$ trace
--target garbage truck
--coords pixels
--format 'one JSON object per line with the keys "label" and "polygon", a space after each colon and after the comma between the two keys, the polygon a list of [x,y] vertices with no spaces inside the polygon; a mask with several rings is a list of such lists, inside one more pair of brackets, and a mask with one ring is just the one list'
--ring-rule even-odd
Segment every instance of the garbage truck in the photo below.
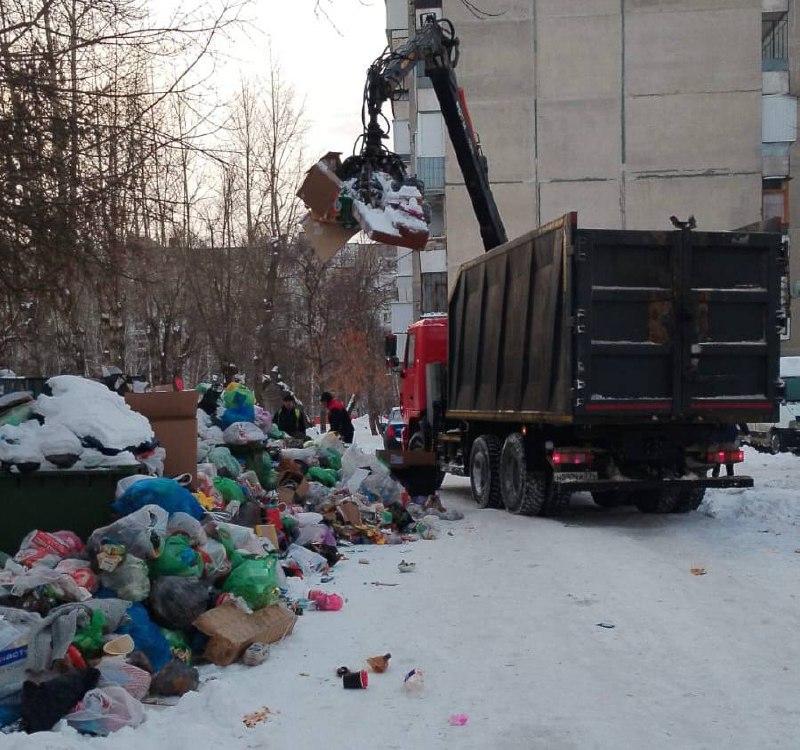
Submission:
{"label": "garbage truck", "polygon": [[[408,328],[404,362],[393,361],[401,375],[401,404],[406,422],[405,453],[390,456],[390,464],[401,479],[407,466],[423,472],[420,452],[428,457],[430,490],[448,473],[468,476],[477,505],[530,515],[559,513],[574,492],[588,491],[600,506],[630,503],[647,513],[685,512],[697,509],[707,488],[751,487],[754,481],[733,471],[744,457],[737,440],[738,424],[773,421],[780,398],[779,331],[784,321],[780,305],[781,235],[754,232],[622,231],[580,228],[574,212],[461,266],[450,298],[448,316],[425,317]],[[390,337],[387,355],[396,355]]]}
{"label": "garbage truck", "polygon": [[[475,213],[486,254],[461,266],[453,288],[447,317],[428,317],[410,326],[403,366],[390,346],[387,355],[400,372],[403,414],[408,423],[403,450],[383,454],[393,472],[416,495],[436,489],[446,473],[469,475],[474,498],[481,507],[502,506],[514,514],[556,514],[576,491],[587,491],[603,507],[628,502],[649,513],[686,512],[698,507],[707,488],[752,487],[753,479],[734,473],[743,456],[737,440],[738,424],[775,421],[779,397],[779,331],[784,323],[780,289],[783,238],[777,233],[696,231],[696,220],[669,217],[675,231],[624,231],[581,228],[574,212],[509,242],[490,185],[486,161],[455,74],[461,47],[451,22],[428,15],[412,39],[380,56],[367,71],[360,152],[337,164],[329,195],[316,210],[351,227],[350,205],[361,206],[362,228],[378,224],[380,210],[388,210],[386,228],[399,209],[385,198],[419,182],[407,176],[403,159],[387,150],[382,105],[403,95],[403,80],[420,63],[431,82]],[[392,225],[402,245],[402,226]]]}

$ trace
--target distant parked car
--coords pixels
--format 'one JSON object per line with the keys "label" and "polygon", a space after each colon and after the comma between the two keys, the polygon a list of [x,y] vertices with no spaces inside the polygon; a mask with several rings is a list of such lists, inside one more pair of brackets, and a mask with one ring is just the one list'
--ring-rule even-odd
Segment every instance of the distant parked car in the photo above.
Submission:
{"label": "distant parked car", "polygon": [[383,434],[384,447],[386,450],[395,449],[402,449],[403,432],[407,427],[403,420],[400,407],[395,407],[391,410],[386,427]]}
{"label": "distant parked car", "polygon": [[784,385],[784,399],[779,408],[779,420],[775,423],[748,423],[748,434],[743,437],[743,442],[752,446],[761,452],[777,453],[786,452],[800,453],[800,357],[782,357],[780,363],[780,372]]}

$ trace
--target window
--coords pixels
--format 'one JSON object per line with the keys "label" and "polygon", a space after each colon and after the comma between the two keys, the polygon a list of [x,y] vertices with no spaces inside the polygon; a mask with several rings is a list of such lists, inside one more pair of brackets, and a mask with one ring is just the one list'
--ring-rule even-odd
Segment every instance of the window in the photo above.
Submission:
{"label": "window", "polygon": [[789,40],[788,13],[770,14],[762,19],[762,55],[763,69],[767,71],[782,70],[788,70],[788,50]]}
{"label": "window", "polygon": [[447,312],[447,272],[436,272],[434,273],[425,273],[421,274],[422,286],[421,310],[423,314]]}
{"label": "window", "polygon": [[429,195],[426,187],[426,197],[431,209],[431,219],[429,227],[430,235],[433,238],[443,237],[445,235],[444,214],[444,195]]}
{"label": "window", "polygon": [[405,353],[405,367],[407,368],[413,365],[415,360],[415,334],[410,333],[407,338]]}
{"label": "window", "polygon": [[762,220],[766,231],[786,231],[789,225],[789,180],[764,180],[762,194]]}

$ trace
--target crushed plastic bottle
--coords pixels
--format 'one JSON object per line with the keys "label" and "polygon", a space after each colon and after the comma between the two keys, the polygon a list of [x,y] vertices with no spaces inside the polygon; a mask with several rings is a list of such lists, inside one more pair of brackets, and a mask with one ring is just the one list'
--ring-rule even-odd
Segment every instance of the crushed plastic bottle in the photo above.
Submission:
{"label": "crushed plastic bottle", "polygon": [[404,676],[403,688],[408,695],[420,695],[424,690],[424,673],[419,669],[414,668]]}

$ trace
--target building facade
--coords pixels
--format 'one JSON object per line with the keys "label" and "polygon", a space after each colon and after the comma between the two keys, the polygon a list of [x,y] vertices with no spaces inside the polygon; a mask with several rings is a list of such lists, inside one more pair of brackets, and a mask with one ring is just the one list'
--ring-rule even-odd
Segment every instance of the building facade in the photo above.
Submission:
{"label": "building facade", "polygon": [[[466,94],[470,114],[488,160],[493,190],[510,238],[575,209],[581,225],[599,228],[670,229],[669,215],[696,216],[700,229],[735,229],[747,226],[781,226],[800,250],[800,186],[791,183],[800,163],[797,124],[800,81],[800,0],[483,0],[473,5],[492,14],[477,18],[462,0],[387,0],[387,35],[391,44],[408,37],[408,29],[431,11],[452,20],[462,44],[457,77]],[[442,247],[451,284],[461,263],[483,252],[479,232],[456,160],[450,150],[432,93],[419,73],[409,84],[408,100],[395,105],[395,147],[435,187],[442,152],[444,167]],[[792,306],[798,324],[786,334],[786,353],[800,353],[800,261],[798,251],[792,258]]]}

